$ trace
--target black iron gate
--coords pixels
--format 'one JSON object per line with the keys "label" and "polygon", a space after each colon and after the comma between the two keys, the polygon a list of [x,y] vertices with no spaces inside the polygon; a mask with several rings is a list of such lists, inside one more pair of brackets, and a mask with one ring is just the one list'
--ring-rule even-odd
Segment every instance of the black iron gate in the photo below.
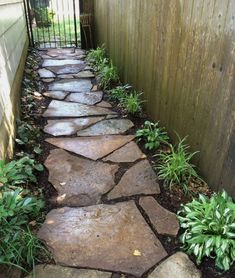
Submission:
{"label": "black iron gate", "polygon": [[38,48],[46,48],[69,47],[79,47],[81,42],[80,37],[79,5],[79,0],[24,0],[25,10],[26,14],[27,24],[28,33],[31,45]]}

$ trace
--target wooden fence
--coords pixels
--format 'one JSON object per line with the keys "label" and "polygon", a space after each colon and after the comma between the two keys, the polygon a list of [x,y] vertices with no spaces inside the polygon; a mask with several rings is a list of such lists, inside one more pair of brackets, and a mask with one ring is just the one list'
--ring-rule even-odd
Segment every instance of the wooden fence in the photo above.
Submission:
{"label": "wooden fence", "polygon": [[181,137],[188,135],[188,142],[194,150],[199,150],[200,152],[195,161],[202,175],[215,190],[224,188],[235,197],[235,80],[234,76],[235,56],[235,0],[146,0],[94,0],[95,26],[95,33],[98,44],[105,43],[114,64],[118,66],[119,72],[123,82],[127,82],[136,88],[144,91],[147,110],[153,119],[160,120],[162,126],[166,127],[173,139],[176,131]]}

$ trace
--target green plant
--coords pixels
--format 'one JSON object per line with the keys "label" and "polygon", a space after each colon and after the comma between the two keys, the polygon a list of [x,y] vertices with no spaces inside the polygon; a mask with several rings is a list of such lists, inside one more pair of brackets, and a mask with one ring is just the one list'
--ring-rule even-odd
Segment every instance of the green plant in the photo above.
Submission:
{"label": "green plant", "polygon": [[108,99],[111,101],[117,101],[121,103],[122,103],[124,98],[125,98],[128,91],[131,87],[130,85],[126,84],[127,85],[118,86],[108,91]]}
{"label": "green plant", "polygon": [[191,178],[199,178],[195,170],[195,166],[190,162],[192,158],[197,152],[191,153],[188,152],[189,146],[185,144],[186,137],[182,141],[179,137],[179,143],[175,146],[169,145],[171,151],[169,154],[162,151],[155,156],[159,158],[159,162],[155,168],[158,170],[158,175],[159,179],[164,180],[164,184],[168,186],[171,189],[173,185],[178,185],[182,186],[186,194],[188,191],[188,185]]}
{"label": "green plant", "polygon": [[42,28],[49,27],[51,24],[55,15],[55,12],[51,10],[46,7],[38,7],[34,9],[35,17],[37,25],[37,27]]}
{"label": "green plant", "polygon": [[145,143],[145,148],[150,150],[155,149],[157,149],[160,145],[162,143],[167,143],[169,139],[167,133],[164,128],[159,127],[159,122],[155,123],[149,121],[145,121],[144,125],[142,129],[137,130],[136,135],[136,136],[140,142],[142,139]]}
{"label": "green plant", "polygon": [[195,256],[199,265],[204,257],[210,257],[215,259],[215,263],[218,268],[222,270],[228,270],[235,260],[235,204],[225,191],[218,193],[216,193],[210,198],[200,194],[198,199],[193,199],[193,201],[181,207],[183,208],[178,212],[178,217],[181,227],[184,231],[181,236],[181,240],[185,249],[189,255],[195,255]]}
{"label": "green plant", "polygon": [[104,63],[106,54],[105,53],[105,46],[103,45],[100,47],[98,47],[95,49],[90,50],[87,55],[86,60],[86,61],[92,65],[96,68],[99,65]]}
{"label": "green plant", "polygon": [[113,82],[117,82],[119,80],[118,71],[117,73],[117,68],[114,66],[113,65],[111,61],[110,63],[106,63],[100,64],[102,65],[98,67],[98,75],[100,82],[100,86],[104,89],[108,89]]}
{"label": "green plant", "polygon": [[141,104],[143,101],[142,102],[140,97],[144,93],[136,91],[132,91],[131,93],[126,95],[122,100],[121,106],[126,109],[128,113],[133,114],[135,114],[141,112],[142,108],[141,109]]}
{"label": "green plant", "polygon": [[33,182],[34,184],[37,180],[34,174],[35,170],[39,171],[43,171],[43,166],[40,164],[35,162],[35,160],[30,158],[29,156],[25,156],[18,160],[14,160],[8,163],[2,160],[0,160],[0,185],[5,186],[13,186],[21,184],[25,184],[29,182]]}

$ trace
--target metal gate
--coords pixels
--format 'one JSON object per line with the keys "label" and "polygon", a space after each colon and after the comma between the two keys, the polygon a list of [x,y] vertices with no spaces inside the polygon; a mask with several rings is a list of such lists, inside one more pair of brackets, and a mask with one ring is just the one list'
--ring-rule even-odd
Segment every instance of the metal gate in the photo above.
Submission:
{"label": "metal gate", "polygon": [[79,7],[79,0],[24,0],[25,14],[26,12],[27,27],[30,43],[33,47],[40,48],[75,47],[73,46],[79,47],[81,42],[80,37]]}

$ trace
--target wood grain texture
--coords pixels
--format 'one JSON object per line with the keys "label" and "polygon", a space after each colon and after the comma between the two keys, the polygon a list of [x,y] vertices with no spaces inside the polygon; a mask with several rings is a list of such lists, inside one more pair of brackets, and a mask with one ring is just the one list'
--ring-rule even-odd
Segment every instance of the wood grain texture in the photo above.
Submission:
{"label": "wood grain texture", "polygon": [[160,120],[162,126],[166,126],[172,138],[176,140],[175,131],[182,137],[188,136],[188,142],[191,146],[192,151],[199,150],[200,154],[194,159],[201,174],[213,189],[218,190],[224,188],[235,197],[235,82],[234,78],[235,68],[235,0],[150,0],[146,1],[136,0],[94,0],[95,30],[98,45],[104,43],[114,63],[118,68],[122,81],[133,85],[136,89],[144,91],[145,107],[154,120]]}

